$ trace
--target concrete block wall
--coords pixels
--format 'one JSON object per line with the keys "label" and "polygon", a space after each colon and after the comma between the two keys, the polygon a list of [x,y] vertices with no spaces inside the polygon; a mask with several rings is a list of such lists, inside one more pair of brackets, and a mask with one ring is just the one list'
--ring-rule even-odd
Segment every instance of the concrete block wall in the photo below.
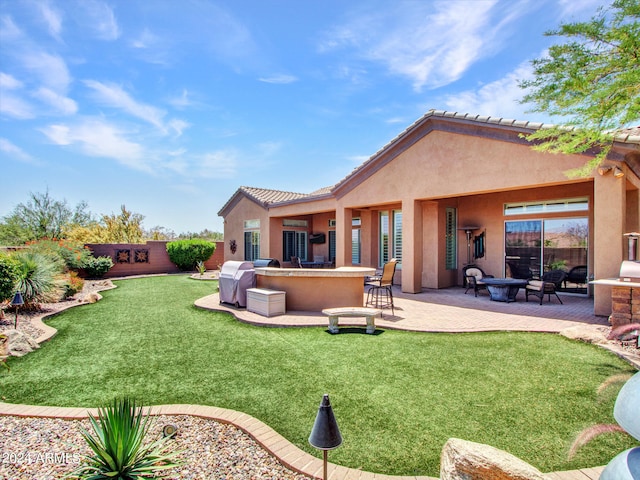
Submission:
{"label": "concrete block wall", "polygon": [[[86,246],[93,252],[94,256],[108,256],[112,258],[114,265],[105,276],[105,278],[139,275],[169,273],[180,273],[180,269],[170,261],[166,249],[167,241],[148,241],[144,244],[87,244]],[[224,242],[216,242],[216,249],[210,259],[205,262],[206,270],[216,270],[224,261]]]}

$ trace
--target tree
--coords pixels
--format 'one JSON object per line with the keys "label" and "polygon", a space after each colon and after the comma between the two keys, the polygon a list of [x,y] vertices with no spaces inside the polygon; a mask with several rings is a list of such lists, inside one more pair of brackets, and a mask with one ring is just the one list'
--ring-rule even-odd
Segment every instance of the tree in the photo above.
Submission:
{"label": "tree", "polygon": [[93,222],[85,226],[78,226],[67,231],[67,239],[85,243],[143,243],[144,239],[142,224],[144,216],[140,214],[128,211],[125,205],[122,205],[120,214],[102,215],[100,222]]}
{"label": "tree", "polygon": [[5,244],[21,244],[27,241],[45,238],[61,238],[65,230],[75,225],[87,225],[91,220],[91,215],[87,209],[87,203],[83,201],[79,202],[74,209],[70,208],[65,200],[60,201],[53,199],[48,192],[42,193],[31,193],[29,199],[25,204],[21,203],[16,206],[11,214],[4,218],[0,230],[0,240]]}
{"label": "tree", "polygon": [[520,81],[520,87],[529,91],[521,102],[534,104],[532,111],[568,118],[564,125],[540,129],[526,137],[529,141],[536,142],[535,149],[555,153],[583,153],[593,148],[597,153],[594,159],[578,170],[569,173],[573,176],[584,176],[589,174],[607,155],[612,146],[616,132],[640,118],[640,10],[640,3],[636,0],[615,0],[609,8],[600,8],[597,14],[588,22],[561,24],[559,29],[546,32],[547,36],[566,36],[569,41],[550,47],[547,57],[532,61],[535,79]]}
{"label": "tree", "polygon": [[172,240],[176,238],[175,232],[173,230],[160,226],[154,226],[149,230],[144,232],[144,238],[151,240]]}
{"label": "tree", "polygon": [[214,242],[219,241],[223,241],[224,237],[223,233],[211,231],[207,229],[205,229],[198,233],[194,232],[190,232],[182,233],[177,237],[180,239],[194,239],[194,238],[206,240]]}
{"label": "tree", "polygon": [[125,205],[122,205],[120,215],[103,215],[102,222],[107,233],[107,237],[110,243],[141,243],[143,240],[143,235],[142,224],[144,216],[140,214],[131,212],[127,210]]}

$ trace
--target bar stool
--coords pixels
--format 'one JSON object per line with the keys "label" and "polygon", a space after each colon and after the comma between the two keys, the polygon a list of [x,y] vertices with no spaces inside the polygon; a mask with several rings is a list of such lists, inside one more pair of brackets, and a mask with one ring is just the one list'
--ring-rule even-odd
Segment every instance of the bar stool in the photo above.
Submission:
{"label": "bar stool", "polygon": [[384,265],[382,275],[377,277],[370,277],[365,284],[368,288],[365,306],[371,305],[372,307],[381,309],[390,306],[392,310],[392,315],[394,315],[394,307],[392,290],[393,280],[397,263],[396,259],[392,259]]}

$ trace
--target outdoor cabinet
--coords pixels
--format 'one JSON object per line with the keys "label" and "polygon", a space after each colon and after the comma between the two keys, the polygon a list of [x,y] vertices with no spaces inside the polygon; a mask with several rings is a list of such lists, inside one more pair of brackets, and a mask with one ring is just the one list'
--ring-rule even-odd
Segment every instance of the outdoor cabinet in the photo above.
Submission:
{"label": "outdoor cabinet", "polygon": [[267,289],[257,288],[251,288],[247,290],[247,310],[267,317],[275,316],[285,314],[286,309],[285,304],[285,292]]}

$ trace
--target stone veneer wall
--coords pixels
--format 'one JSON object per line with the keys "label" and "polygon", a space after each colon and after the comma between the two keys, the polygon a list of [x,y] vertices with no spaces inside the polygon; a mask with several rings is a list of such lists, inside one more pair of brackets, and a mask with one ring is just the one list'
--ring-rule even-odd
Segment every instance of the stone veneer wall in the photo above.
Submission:
{"label": "stone veneer wall", "polygon": [[[109,278],[125,276],[181,272],[177,266],[170,261],[166,249],[167,241],[149,241],[145,244],[87,244],[86,246],[93,252],[94,256],[108,256],[112,258],[114,265],[104,277]],[[219,265],[224,264],[224,242],[216,242],[216,249],[210,259],[205,262],[206,270],[217,270]]]}
{"label": "stone veneer wall", "polygon": [[640,288],[632,287],[612,286],[612,312],[609,318],[609,322],[613,328],[630,323],[640,323]]}

